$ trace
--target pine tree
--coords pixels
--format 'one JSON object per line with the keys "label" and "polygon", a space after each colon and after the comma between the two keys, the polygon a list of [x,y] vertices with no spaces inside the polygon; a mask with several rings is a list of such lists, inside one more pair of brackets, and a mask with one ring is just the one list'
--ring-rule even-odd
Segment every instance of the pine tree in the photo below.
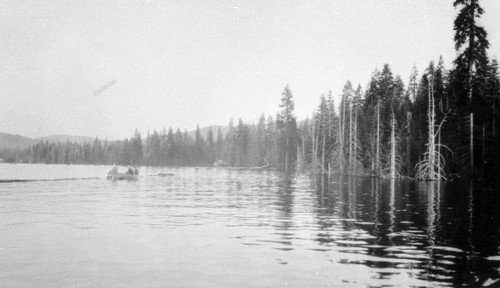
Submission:
{"label": "pine tree", "polygon": [[213,165],[216,159],[216,147],[215,143],[213,130],[211,126],[210,128],[209,126],[205,143],[204,156],[204,161],[203,159],[204,165],[208,166]]}
{"label": "pine tree", "polygon": [[[477,84],[478,80],[483,77],[488,60],[486,51],[489,46],[485,29],[477,24],[477,20],[485,12],[479,4],[479,0],[455,0],[454,7],[461,6],[461,9],[454,22],[455,37],[454,35],[455,48],[459,54],[455,61],[456,68],[464,77],[462,84],[466,91],[468,100],[472,101],[473,95],[479,88]],[[464,95],[457,95],[461,98],[458,99],[459,103],[466,103],[466,99],[462,99]]]}
{"label": "pine tree", "polygon": [[485,133],[482,132],[492,119],[491,100],[486,98],[484,89],[486,85],[488,60],[487,53],[489,43],[485,29],[478,25],[478,20],[484,12],[478,0],[455,0],[454,7],[461,7],[454,22],[455,36],[454,34],[455,48],[458,54],[454,62],[455,66],[450,75],[450,100],[452,107],[452,121],[445,129],[452,134],[446,136],[453,151],[457,154],[455,167],[470,167],[469,171],[474,171],[475,166],[479,168],[484,164],[483,152]]}
{"label": "pine tree", "polygon": [[127,164],[134,165],[141,165],[142,160],[143,156],[143,147],[142,138],[140,132],[136,129],[133,136],[130,141],[131,156],[130,163]]}
{"label": "pine tree", "polygon": [[193,159],[193,162],[199,165],[204,164],[203,162],[204,158],[204,154],[205,148],[204,150],[205,143],[203,142],[205,142],[201,134],[198,124],[195,132],[194,145],[194,150],[192,155]]}
{"label": "pine tree", "polygon": [[240,118],[236,130],[235,145],[236,153],[235,166],[241,167],[248,166],[249,143],[249,130],[247,124],[246,126]]}
{"label": "pine tree", "polygon": [[296,120],[294,114],[294,105],[293,96],[291,91],[288,85],[286,85],[282,93],[281,102],[279,106],[281,110],[277,115],[277,125],[279,130],[281,143],[280,148],[280,152],[279,154],[285,169],[288,172],[291,168],[296,156],[296,131],[297,127]]}
{"label": "pine tree", "polygon": [[251,143],[252,157],[255,165],[261,165],[259,166],[265,165],[267,160],[266,157],[266,146],[265,148],[266,130],[265,116],[263,113],[259,118],[258,122],[254,135],[251,139]]}
{"label": "pine tree", "polygon": [[217,134],[216,139],[215,146],[216,160],[222,160],[224,155],[224,135],[223,135],[221,127],[220,126],[217,130]]}
{"label": "pine tree", "polygon": [[266,131],[265,142],[266,152],[265,154],[270,163],[275,164],[279,164],[279,151],[278,146],[280,145],[278,132],[277,125],[272,116],[268,116],[266,120]]}
{"label": "pine tree", "polygon": [[415,101],[415,100],[417,96],[418,86],[418,71],[416,65],[414,65],[411,71],[408,87],[408,96],[410,100],[411,101]]}

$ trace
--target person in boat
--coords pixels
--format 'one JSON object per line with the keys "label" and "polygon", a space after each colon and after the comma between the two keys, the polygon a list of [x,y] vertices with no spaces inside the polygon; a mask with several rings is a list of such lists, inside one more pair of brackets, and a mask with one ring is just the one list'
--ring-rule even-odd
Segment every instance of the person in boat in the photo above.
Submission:
{"label": "person in boat", "polygon": [[134,172],[132,168],[130,167],[128,167],[128,169],[126,173],[126,174],[130,175],[134,175]]}
{"label": "person in boat", "polygon": [[116,174],[118,169],[114,164],[112,168],[108,173],[107,179],[111,179],[113,174]]}

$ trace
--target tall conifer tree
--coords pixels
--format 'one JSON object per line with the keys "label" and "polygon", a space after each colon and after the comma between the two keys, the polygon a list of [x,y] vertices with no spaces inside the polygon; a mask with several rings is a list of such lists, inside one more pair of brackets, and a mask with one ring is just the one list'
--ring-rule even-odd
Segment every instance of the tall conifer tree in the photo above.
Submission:
{"label": "tall conifer tree", "polygon": [[456,167],[468,167],[474,169],[484,163],[483,150],[487,148],[484,144],[486,135],[482,132],[486,126],[491,125],[492,112],[491,107],[492,101],[485,97],[488,61],[487,52],[489,45],[487,38],[487,33],[484,28],[478,25],[478,20],[484,12],[478,0],[455,0],[454,6],[460,8],[454,23],[455,36],[454,34],[455,48],[458,55],[454,62],[455,66],[451,73],[450,98],[454,120],[447,128],[448,131],[456,131],[456,135],[447,135],[446,139],[454,139],[449,144],[458,157],[455,161]]}
{"label": "tall conifer tree", "polygon": [[288,171],[291,167],[296,155],[296,120],[294,114],[294,105],[293,96],[291,90],[287,84],[282,93],[281,102],[279,106],[282,110],[277,114],[277,124],[280,131],[281,140],[283,145],[280,145],[282,149],[280,154],[286,171]]}

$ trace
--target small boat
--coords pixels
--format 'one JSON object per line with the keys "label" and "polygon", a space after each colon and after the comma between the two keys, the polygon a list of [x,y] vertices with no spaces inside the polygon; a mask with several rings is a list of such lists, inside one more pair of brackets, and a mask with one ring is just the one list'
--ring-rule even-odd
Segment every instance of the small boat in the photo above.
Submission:
{"label": "small boat", "polygon": [[117,167],[113,165],[113,168],[108,172],[107,179],[110,180],[116,181],[117,180],[138,180],[139,177],[137,168],[134,169],[130,167],[128,168],[127,172],[124,173],[118,172],[118,167]]}

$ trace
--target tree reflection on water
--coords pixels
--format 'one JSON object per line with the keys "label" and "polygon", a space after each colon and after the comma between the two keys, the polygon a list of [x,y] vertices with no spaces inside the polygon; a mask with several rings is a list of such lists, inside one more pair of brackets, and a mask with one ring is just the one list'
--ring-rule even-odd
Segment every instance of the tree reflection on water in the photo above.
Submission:
{"label": "tree reflection on water", "polygon": [[[422,280],[435,282],[441,285],[500,285],[500,262],[490,261],[496,259],[499,252],[499,197],[494,187],[469,185],[463,182],[418,182],[398,180],[380,180],[376,178],[344,177],[346,176],[330,177],[321,174],[314,182],[316,213],[318,223],[321,229],[316,238],[320,244],[357,257],[345,257],[343,264],[360,264],[375,268],[411,269],[412,276]],[[383,276],[388,277],[381,269]]]}

